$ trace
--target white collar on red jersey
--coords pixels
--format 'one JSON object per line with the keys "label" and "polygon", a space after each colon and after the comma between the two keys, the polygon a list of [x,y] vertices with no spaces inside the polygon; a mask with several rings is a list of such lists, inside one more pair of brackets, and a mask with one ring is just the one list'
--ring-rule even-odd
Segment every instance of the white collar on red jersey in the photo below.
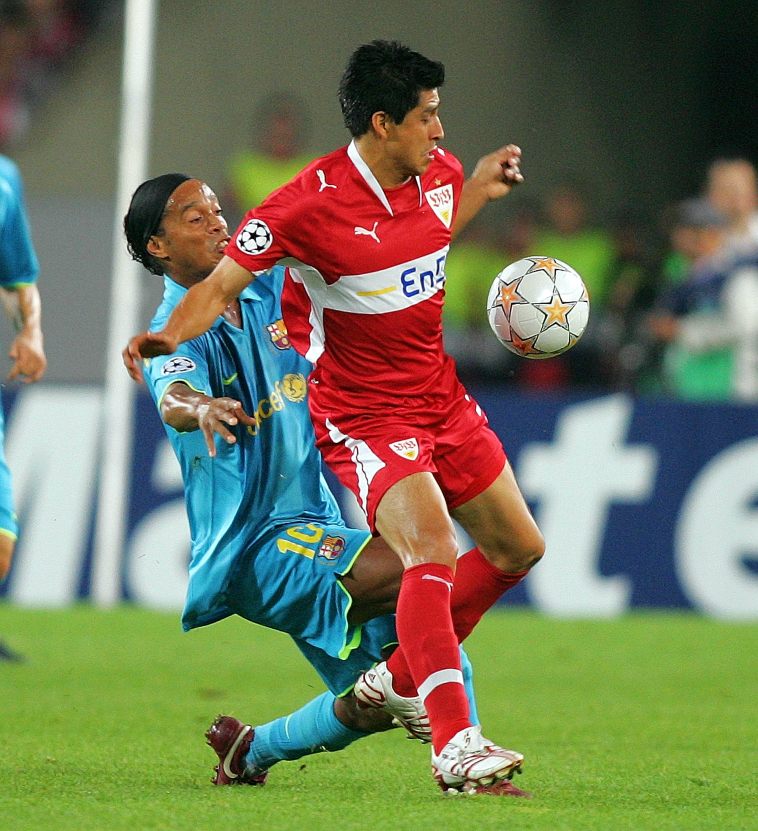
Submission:
{"label": "white collar on red jersey", "polygon": [[[360,155],[354,141],[352,141],[347,149],[348,156],[353,163],[360,174],[391,216],[394,215],[390,204],[386,194],[378,182],[372,171]],[[419,193],[419,208],[423,203],[423,191],[420,177],[416,176],[415,178]]]}

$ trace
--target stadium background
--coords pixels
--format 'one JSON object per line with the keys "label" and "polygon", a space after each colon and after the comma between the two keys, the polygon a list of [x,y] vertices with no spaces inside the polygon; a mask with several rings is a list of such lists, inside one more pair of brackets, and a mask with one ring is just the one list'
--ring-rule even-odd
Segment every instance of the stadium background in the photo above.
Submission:
{"label": "stadium background", "polygon": [[[248,135],[252,110],[263,95],[287,87],[306,95],[314,115],[313,150],[319,152],[346,142],[334,91],[346,57],[357,43],[376,37],[394,37],[446,63],[449,78],[442,93],[447,141],[470,168],[478,156],[508,139],[523,146],[529,192],[535,199],[566,176],[585,182],[602,208],[633,201],[648,209],[695,192],[705,163],[717,151],[734,148],[758,156],[755,108],[757,12],[739,3],[594,3],[520,2],[438,3],[431,7],[399,3],[286,3],[231,2],[216,4],[163,0],[158,19],[149,175],[179,169],[218,184],[231,151]],[[542,522],[556,522],[550,566],[516,598],[555,613],[612,616],[633,605],[690,606],[724,617],[758,617],[758,582],[754,568],[758,543],[755,408],[690,406],[620,397],[538,399],[490,389],[478,391],[503,438]],[[0,593],[24,605],[62,605],[89,594],[100,455],[96,439],[104,384],[113,224],[127,206],[115,204],[122,38],[121,5],[117,4],[38,110],[22,145],[12,151],[25,176],[30,216],[39,253],[49,374],[38,388],[6,393],[8,457],[16,478],[22,535],[13,572]],[[121,596],[164,609],[180,602],[186,534],[176,470],[145,400],[139,397],[134,470],[130,478],[127,538],[117,579]],[[595,490],[576,486],[597,475],[604,452],[625,457]],[[158,297],[160,281],[142,276],[144,322]],[[582,449],[558,476],[561,442],[570,440]],[[560,587],[570,574],[574,603]],[[546,491],[554,474],[564,491]]]}

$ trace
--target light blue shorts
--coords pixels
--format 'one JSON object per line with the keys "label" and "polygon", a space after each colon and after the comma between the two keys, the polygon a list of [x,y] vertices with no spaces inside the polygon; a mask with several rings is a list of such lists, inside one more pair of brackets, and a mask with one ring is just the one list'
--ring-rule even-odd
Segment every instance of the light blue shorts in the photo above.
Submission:
{"label": "light blue shorts", "polygon": [[358,626],[351,626],[346,619],[353,600],[338,578],[348,572],[371,538],[369,531],[347,528],[343,526],[304,521],[273,532],[239,558],[227,591],[226,604],[231,612],[255,623],[289,634],[335,696],[342,694],[351,688],[359,673],[383,659],[383,649],[397,643],[393,615],[385,615]]}

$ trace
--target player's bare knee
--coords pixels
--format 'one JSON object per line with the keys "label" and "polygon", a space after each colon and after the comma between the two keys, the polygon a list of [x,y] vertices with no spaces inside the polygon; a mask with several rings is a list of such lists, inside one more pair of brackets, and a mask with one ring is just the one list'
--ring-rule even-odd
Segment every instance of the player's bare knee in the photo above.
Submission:
{"label": "player's bare knee", "polygon": [[545,544],[544,537],[536,527],[517,540],[503,540],[501,545],[489,547],[486,551],[482,549],[485,556],[494,566],[507,573],[514,573],[528,570],[538,563],[545,553]]}
{"label": "player's bare knee", "polygon": [[454,530],[451,524],[449,531],[447,528],[437,529],[433,532],[423,533],[406,538],[403,550],[398,553],[405,568],[426,563],[434,563],[447,565],[454,569],[459,549]]}

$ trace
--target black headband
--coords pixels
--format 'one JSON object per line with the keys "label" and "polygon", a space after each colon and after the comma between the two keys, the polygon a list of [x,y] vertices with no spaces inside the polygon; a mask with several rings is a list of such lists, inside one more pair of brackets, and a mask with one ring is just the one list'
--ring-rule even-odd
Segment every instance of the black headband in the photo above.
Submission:
{"label": "black headband", "polygon": [[158,230],[169,198],[179,185],[192,178],[182,173],[170,173],[153,178],[141,184],[133,194],[129,208],[124,220],[124,229],[129,250],[134,258],[146,265],[149,255],[146,247],[149,240]]}

